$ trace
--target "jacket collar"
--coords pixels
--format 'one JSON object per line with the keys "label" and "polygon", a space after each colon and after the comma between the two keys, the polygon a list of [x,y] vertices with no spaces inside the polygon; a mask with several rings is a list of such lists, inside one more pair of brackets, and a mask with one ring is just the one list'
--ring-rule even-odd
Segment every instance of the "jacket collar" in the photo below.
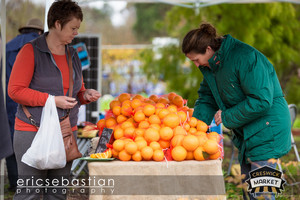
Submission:
{"label": "jacket collar", "polygon": [[[217,71],[221,66],[222,68],[222,64],[228,53],[230,48],[232,48],[232,44],[234,43],[234,39],[231,35],[227,34],[229,35],[224,35],[223,38],[224,38],[221,45],[220,49],[214,53],[214,55],[208,60],[210,68],[213,72]],[[199,66],[199,68],[209,68],[205,66]]]}
{"label": "jacket collar", "polygon": [[[49,49],[46,41],[46,37],[49,33],[50,32],[45,32],[45,33],[40,36],[40,37],[36,39],[36,46],[40,51],[49,53],[50,55],[51,53],[51,51]],[[71,57],[73,57],[75,53],[76,52],[74,48],[68,48],[70,49]],[[65,47],[65,52],[67,56],[67,48],[71,46],[67,45]]]}

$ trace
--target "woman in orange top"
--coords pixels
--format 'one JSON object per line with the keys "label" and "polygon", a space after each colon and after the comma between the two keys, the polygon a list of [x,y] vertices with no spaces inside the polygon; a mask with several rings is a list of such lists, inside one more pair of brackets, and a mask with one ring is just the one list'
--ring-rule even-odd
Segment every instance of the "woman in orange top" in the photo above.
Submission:
{"label": "woman in orange top", "polygon": [[[42,109],[45,104],[49,94],[55,96],[55,101],[59,117],[64,117],[68,111],[65,110],[70,109],[70,120],[75,136],[77,128],[78,110],[81,104],[93,102],[98,100],[100,96],[99,92],[93,89],[85,89],[83,81],[80,61],[75,49],[68,46],[72,41],[74,37],[78,34],[78,30],[83,19],[82,9],[75,2],[66,0],[53,2],[49,10],[47,23],[48,23],[49,32],[44,33],[43,35],[27,44],[22,48],[17,57],[12,71],[8,87],[8,93],[11,98],[19,104],[16,115],[14,142],[14,146],[18,167],[19,177],[25,185],[18,186],[49,186],[54,178],[59,179],[59,186],[65,186],[62,178],[67,179],[69,178],[72,162],[68,162],[64,168],[52,170],[38,170],[27,165],[21,162],[21,158],[30,146],[38,129],[29,122],[22,108],[24,104],[39,126]],[[44,188],[34,188],[30,191],[18,188],[16,193],[14,199],[39,199],[40,195],[44,195],[44,198],[51,199],[66,199],[66,190],[61,187],[55,188]],[[73,93],[72,97],[68,97],[69,83],[68,50],[69,48],[72,61],[73,73]],[[28,179],[32,181],[25,181]]]}

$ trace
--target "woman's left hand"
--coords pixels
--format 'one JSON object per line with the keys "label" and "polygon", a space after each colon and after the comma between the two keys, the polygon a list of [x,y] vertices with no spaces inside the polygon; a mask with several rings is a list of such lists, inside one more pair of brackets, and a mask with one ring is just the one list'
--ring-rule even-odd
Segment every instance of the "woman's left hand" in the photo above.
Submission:
{"label": "woman's left hand", "polygon": [[222,110],[218,110],[214,117],[215,121],[215,122],[217,126],[222,123],[222,119],[221,116]]}
{"label": "woman's left hand", "polygon": [[93,89],[86,89],[84,93],[84,96],[83,96],[86,101],[93,102],[98,100],[101,96],[101,94],[97,91]]}

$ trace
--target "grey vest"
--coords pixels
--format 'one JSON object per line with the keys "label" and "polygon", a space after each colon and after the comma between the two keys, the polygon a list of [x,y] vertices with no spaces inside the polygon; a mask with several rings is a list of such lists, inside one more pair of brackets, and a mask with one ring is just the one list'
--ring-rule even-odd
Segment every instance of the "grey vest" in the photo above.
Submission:
{"label": "grey vest", "polygon": [[[41,92],[50,94],[54,96],[64,96],[63,83],[62,76],[61,72],[57,66],[53,57],[47,45],[45,36],[49,33],[47,32],[41,36],[29,42],[32,44],[34,53],[34,72],[29,88],[36,90]],[[78,112],[80,104],[79,100],[77,95],[82,85],[82,70],[80,60],[76,51],[73,47],[69,47],[72,58],[73,72],[74,70],[73,77],[74,84],[73,89],[73,97],[77,99],[78,103],[75,107],[71,109],[70,115],[70,119],[72,127],[77,124],[78,116]],[[27,106],[27,107],[33,118],[37,123],[39,127],[43,107],[39,106],[33,107]],[[23,111],[22,107],[19,103],[17,110],[16,117],[25,122],[30,124],[30,122]],[[61,109],[57,107],[59,118],[66,115],[66,110]],[[66,56],[68,62],[67,45],[66,47]],[[68,96],[68,93],[65,95]]]}

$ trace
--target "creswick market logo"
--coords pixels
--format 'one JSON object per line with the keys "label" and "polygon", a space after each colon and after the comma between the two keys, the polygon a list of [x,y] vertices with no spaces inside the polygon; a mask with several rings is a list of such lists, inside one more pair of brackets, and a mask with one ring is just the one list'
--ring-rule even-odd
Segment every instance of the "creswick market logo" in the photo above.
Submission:
{"label": "creswick market logo", "polygon": [[282,190],[284,190],[283,185],[284,185],[286,181],[282,178],[282,172],[268,166],[264,166],[262,167],[254,170],[249,173],[250,177],[246,182],[248,183],[248,191],[253,194],[258,193],[273,193],[277,195],[281,193]]}

